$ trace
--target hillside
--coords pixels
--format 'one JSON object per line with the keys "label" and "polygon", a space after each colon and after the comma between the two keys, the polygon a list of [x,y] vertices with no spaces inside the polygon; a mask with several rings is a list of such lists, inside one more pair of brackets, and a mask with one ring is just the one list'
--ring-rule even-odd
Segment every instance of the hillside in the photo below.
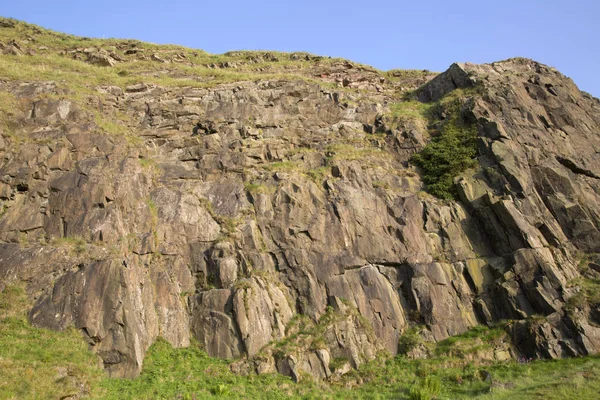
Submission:
{"label": "hillside", "polygon": [[[600,346],[600,103],[555,69],[522,57],[483,65],[457,63],[441,74],[424,71],[381,71],[348,61],[301,53],[241,52],[211,55],[200,50],[115,39],[87,39],[53,32],[18,21],[0,18],[0,286],[3,320],[0,365],[10,371],[29,344],[42,337],[74,347],[82,336],[78,359],[91,369],[58,377],[68,387],[71,375],[109,387],[136,382],[104,378],[134,378],[142,372],[146,356],[196,361],[229,383],[210,382],[205,394],[260,397],[260,385],[285,386],[291,395],[318,396],[334,387],[376,387],[396,375],[398,385],[382,396],[408,395],[408,382],[416,388],[438,385],[435,375],[457,388],[467,379],[473,390],[453,397],[481,394],[493,385],[482,371],[503,376],[516,359],[557,359],[595,355]],[[597,357],[530,366],[534,376],[555,377],[549,365],[572,368],[569,390],[597,388]],[[75,398],[96,390],[74,377]],[[498,388],[510,392],[522,383],[506,376]],[[23,337],[23,351],[9,351],[11,339]],[[29,392],[7,394],[8,398],[37,397]],[[274,372],[308,384],[300,388]],[[257,392],[237,392],[243,381]],[[154,372],[152,380],[171,379]]]}

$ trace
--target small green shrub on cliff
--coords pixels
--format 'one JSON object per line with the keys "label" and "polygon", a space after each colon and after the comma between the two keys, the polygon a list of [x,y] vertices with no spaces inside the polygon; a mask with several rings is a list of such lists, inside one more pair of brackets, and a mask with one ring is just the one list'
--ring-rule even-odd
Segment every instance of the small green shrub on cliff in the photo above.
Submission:
{"label": "small green shrub on cliff", "polygon": [[477,165],[476,157],[477,153],[477,130],[475,125],[464,120],[456,106],[455,106],[451,116],[442,126],[439,132],[422,151],[414,155],[412,159],[423,171],[422,179],[427,186],[427,190],[432,194],[443,199],[455,199],[457,195],[454,179],[462,172]]}

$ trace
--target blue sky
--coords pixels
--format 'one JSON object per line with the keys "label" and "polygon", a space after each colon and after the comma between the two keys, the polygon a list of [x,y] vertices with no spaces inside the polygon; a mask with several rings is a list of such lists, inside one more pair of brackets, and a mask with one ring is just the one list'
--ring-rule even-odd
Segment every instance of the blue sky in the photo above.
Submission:
{"label": "blue sky", "polygon": [[385,70],[396,68],[426,69],[443,72],[454,61],[489,62],[517,56],[528,57],[555,67],[574,80],[581,89],[600,97],[600,22],[600,0],[479,0],[427,1],[381,0],[361,1],[347,0],[259,1],[145,0],[97,1],[75,0],[0,0],[0,15],[19,19],[51,29],[83,36],[130,38],[157,43],[173,43],[201,49],[214,53],[243,49],[258,49],[288,51],[306,51],[317,54],[346,58]]}

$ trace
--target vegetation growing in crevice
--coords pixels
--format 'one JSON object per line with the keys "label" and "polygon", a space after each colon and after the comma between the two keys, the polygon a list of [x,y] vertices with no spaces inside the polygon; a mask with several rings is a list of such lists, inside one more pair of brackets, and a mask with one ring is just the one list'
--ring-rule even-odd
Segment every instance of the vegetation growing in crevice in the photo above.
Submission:
{"label": "vegetation growing in crevice", "polygon": [[379,165],[373,160],[380,159],[390,159],[394,156],[389,152],[381,149],[381,148],[373,146],[373,143],[366,141],[358,141],[355,143],[338,143],[327,145],[325,148],[325,153],[328,157],[328,163],[330,164],[337,160],[353,161],[358,160],[365,162],[365,165],[371,165],[370,161],[373,161],[373,165]]}
{"label": "vegetation growing in crevice", "polygon": [[150,222],[152,237],[154,248],[157,252],[159,246],[158,223],[158,208],[155,202],[152,198],[147,198],[146,203],[150,216]]}
{"label": "vegetation growing in crevice", "polygon": [[16,98],[14,94],[6,91],[0,90],[0,138],[3,137],[10,139],[17,150],[23,138],[16,135],[14,131],[14,123],[13,118],[20,110],[22,103]]}
{"label": "vegetation growing in crevice", "polygon": [[325,348],[323,334],[331,325],[346,317],[340,314],[335,313],[332,307],[327,307],[325,314],[316,322],[307,316],[302,314],[297,314],[291,319],[286,327],[286,337],[282,340],[275,342],[271,344],[274,350],[274,354],[276,358],[281,358],[286,355],[294,354],[301,349],[318,349]]}
{"label": "vegetation growing in crevice", "polygon": [[427,103],[423,103],[416,100],[410,100],[392,104],[390,107],[390,117],[395,120],[399,121],[415,119],[423,119],[425,120],[429,118],[430,112],[433,104]]}
{"label": "vegetation growing in crevice", "polygon": [[[327,307],[324,314],[316,321],[303,314],[296,314],[288,323],[286,327],[286,336],[282,340],[274,341],[265,346],[262,351],[257,357],[264,357],[264,354],[271,352],[276,359],[281,359],[289,355],[296,355],[308,350],[313,350],[327,349],[326,336],[334,330],[334,326],[339,323],[345,323],[350,322],[358,325],[362,331],[366,333],[371,340],[375,340],[372,326],[359,312],[354,306],[347,304],[344,310],[335,311],[332,306]],[[344,363],[340,358],[333,357],[331,366],[329,366],[332,372]]]}
{"label": "vegetation growing in crevice", "polygon": [[15,113],[19,106],[18,101],[14,94],[6,91],[0,90],[0,120],[9,119],[6,117],[11,117]]}
{"label": "vegetation growing in crevice", "polygon": [[323,183],[327,176],[329,176],[331,168],[328,166],[321,166],[323,167],[318,167],[307,171],[306,174],[313,182],[319,185]]}
{"label": "vegetation growing in crevice", "polygon": [[73,251],[79,255],[85,252],[87,248],[88,244],[84,239],[78,236],[66,236],[68,237],[56,238],[51,241],[52,246],[57,247],[66,247]]}
{"label": "vegetation growing in crevice", "polygon": [[[598,259],[600,261],[600,254],[588,253],[579,255],[579,263],[577,268],[581,276],[569,281],[567,287],[576,289],[574,293],[567,299],[566,310],[572,312],[577,309],[581,309],[589,307],[593,307],[600,304],[600,280],[598,277],[600,274],[597,270]],[[590,267],[594,264],[594,268]]]}
{"label": "vegetation growing in crevice", "polygon": [[442,122],[437,130],[433,132],[431,141],[419,152],[412,157],[412,161],[422,169],[422,179],[430,193],[442,199],[457,199],[457,193],[454,179],[462,172],[477,165],[477,126],[465,116],[461,110],[462,103],[459,97],[447,102],[441,102],[435,107],[439,107],[438,114],[449,115]]}
{"label": "vegetation growing in crevice", "polygon": [[275,192],[276,188],[275,186],[272,186],[260,181],[247,182],[247,180],[244,184],[245,190],[252,195],[257,195],[263,193],[267,194],[271,194]]}
{"label": "vegetation growing in crevice", "polygon": [[579,277],[568,283],[570,287],[576,286],[580,289],[567,300],[567,310],[571,311],[577,308],[582,308],[586,306],[592,306],[600,304],[600,279],[585,277]]}

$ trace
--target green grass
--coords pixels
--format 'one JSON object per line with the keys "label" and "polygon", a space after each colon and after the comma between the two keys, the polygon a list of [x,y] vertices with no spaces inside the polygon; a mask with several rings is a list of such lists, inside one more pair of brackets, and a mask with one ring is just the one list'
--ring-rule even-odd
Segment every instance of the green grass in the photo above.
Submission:
{"label": "green grass", "polygon": [[405,70],[399,69],[394,69],[386,72],[386,75],[397,78],[414,78],[421,77],[425,76],[429,74],[437,74],[427,70],[421,70],[409,69]]}
{"label": "green grass", "polygon": [[579,291],[567,300],[567,310],[572,310],[575,308],[581,308],[587,305],[592,306],[596,305],[600,303],[600,279],[591,278],[583,276],[570,281],[568,286],[579,286]]}
{"label": "green grass", "polygon": [[[129,61],[112,68],[91,65],[85,62],[57,54],[47,54],[45,55],[21,56],[4,55],[0,60],[0,77],[11,80],[26,81],[55,80],[66,86],[72,91],[91,93],[91,88],[101,85],[114,85],[123,88],[129,85],[144,82],[163,86],[180,87],[186,86],[202,88],[215,86],[219,84],[246,81],[275,78],[276,74],[257,74],[241,72],[236,70],[215,70],[201,66],[193,67],[178,65],[174,74],[170,75],[163,72],[157,64],[144,61]],[[23,63],[23,57],[27,57],[27,62]]]}
{"label": "green grass", "polygon": [[[535,398],[560,400],[569,398],[596,399],[600,386],[600,359],[595,356],[591,357],[552,361],[535,361],[528,364],[521,364],[514,362],[493,363],[488,365],[480,365],[450,358],[441,358],[413,361],[400,357],[385,361],[376,361],[364,366],[357,373],[351,373],[367,382],[354,390],[354,398],[414,398],[410,393],[427,392],[426,388],[437,385],[426,381],[441,381],[439,394],[428,398],[453,399],[530,399]],[[486,373],[490,374],[492,382],[485,382]]]}
{"label": "green grass", "polygon": [[[231,373],[227,362],[210,358],[202,350],[195,346],[184,349],[174,349],[162,339],[150,348],[141,376],[133,380],[105,379],[99,384],[103,399],[186,399],[215,397],[238,398],[314,398],[343,399],[347,398],[388,399],[436,398],[445,399],[529,399],[533,398],[556,399],[572,398],[593,399],[600,388],[600,359],[593,357],[519,364],[514,362],[480,365],[459,362],[454,359],[410,361],[400,357],[387,360],[376,360],[336,382],[328,385],[307,381],[295,384],[288,378],[276,374],[240,376]],[[485,381],[486,372],[490,374],[493,384]],[[362,380],[362,385],[349,389],[353,385]],[[421,397],[414,397],[414,393],[419,393]]]}
{"label": "green grass", "polygon": [[27,309],[29,304],[22,288],[16,287],[7,287],[0,295],[0,377],[0,399],[56,399],[69,394],[75,394],[79,392],[78,386],[82,384],[91,395],[100,398],[102,394],[97,391],[100,380],[104,378],[99,359],[89,351],[79,332],[74,329],[68,329],[62,332],[57,332],[32,327],[27,321],[23,311]]}
{"label": "green grass", "polygon": [[409,396],[411,400],[429,400],[433,398],[437,398],[441,392],[441,386],[442,384],[439,378],[432,376],[428,376],[423,380],[419,384],[412,387],[409,392]]}
{"label": "green grass", "polygon": [[390,107],[390,115],[393,119],[400,120],[407,120],[418,119],[427,120],[429,117],[429,113],[433,105],[434,104],[428,103],[424,103],[414,100],[410,100],[392,104]]}
{"label": "green grass", "polygon": [[68,237],[56,238],[51,241],[51,245],[55,247],[65,247],[77,254],[81,254],[85,252],[87,248],[88,243],[82,238],[77,236],[66,236]]}
{"label": "green grass", "polygon": [[[596,399],[600,389],[600,360],[598,356],[551,361],[536,361],[526,364],[512,362],[471,362],[452,351],[436,352],[443,355],[430,359],[413,361],[401,356],[390,358],[379,358],[329,383],[304,380],[297,384],[287,377],[275,374],[241,376],[230,372],[230,362],[211,358],[196,344],[184,349],[175,349],[160,338],[148,351],[141,375],[134,379],[117,379],[106,376],[100,366],[100,360],[88,350],[79,332],[73,328],[58,332],[32,327],[27,321],[24,311],[31,306],[22,288],[8,286],[0,295],[0,399],[54,399],[77,393],[81,385],[90,399],[200,399],[217,397],[237,399],[278,399],[285,398],[308,399],[434,399],[563,399],[567,398]],[[329,311],[317,325],[302,317],[297,317],[290,325],[292,335],[297,335],[277,347],[282,349],[293,344],[304,333],[319,333],[321,328],[330,324],[335,316]],[[498,330],[480,327],[438,345],[448,350],[474,339],[490,343],[499,338]],[[346,359],[332,359],[332,366],[345,363]],[[492,382],[486,381],[486,374],[491,376]]]}
{"label": "green grass", "polygon": [[213,359],[195,345],[185,349],[174,349],[163,340],[159,340],[151,348],[145,361],[144,369],[140,377],[134,380],[118,379],[106,379],[100,384],[105,391],[103,399],[200,399],[209,397],[244,398],[269,398],[276,399],[283,398],[290,394],[308,394],[313,392],[313,397],[317,395],[316,389],[308,385],[300,387],[292,383],[291,379],[278,375],[253,375],[245,377],[236,375],[231,372],[226,361]]}
{"label": "green grass", "polygon": [[[13,28],[0,28],[0,42],[6,43],[13,39],[22,42],[21,38],[30,37],[35,41],[21,44],[25,54],[20,56],[4,55],[0,59],[0,78],[21,81],[54,81],[76,93],[94,94],[94,87],[105,84],[123,87],[141,82],[173,87],[213,87],[220,84],[237,82],[284,79],[289,80],[302,80],[312,83],[328,84],[313,77],[305,67],[308,62],[301,58],[296,59],[294,54],[260,51],[244,51],[215,55],[200,50],[170,45],[158,45],[131,40],[117,39],[92,39],[54,32],[26,23],[12,20],[16,23]],[[106,67],[91,65],[84,61],[73,58],[72,50],[86,48],[104,49],[116,53],[125,60],[112,67]],[[165,64],[153,61],[148,58],[155,53],[164,58],[181,54],[185,55],[185,62]],[[124,46],[132,46],[144,50],[145,59],[123,55]],[[317,60],[310,60],[311,65],[330,64],[341,60],[323,57]],[[212,68],[211,65],[221,65],[227,62],[237,64],[237,68]]]}

